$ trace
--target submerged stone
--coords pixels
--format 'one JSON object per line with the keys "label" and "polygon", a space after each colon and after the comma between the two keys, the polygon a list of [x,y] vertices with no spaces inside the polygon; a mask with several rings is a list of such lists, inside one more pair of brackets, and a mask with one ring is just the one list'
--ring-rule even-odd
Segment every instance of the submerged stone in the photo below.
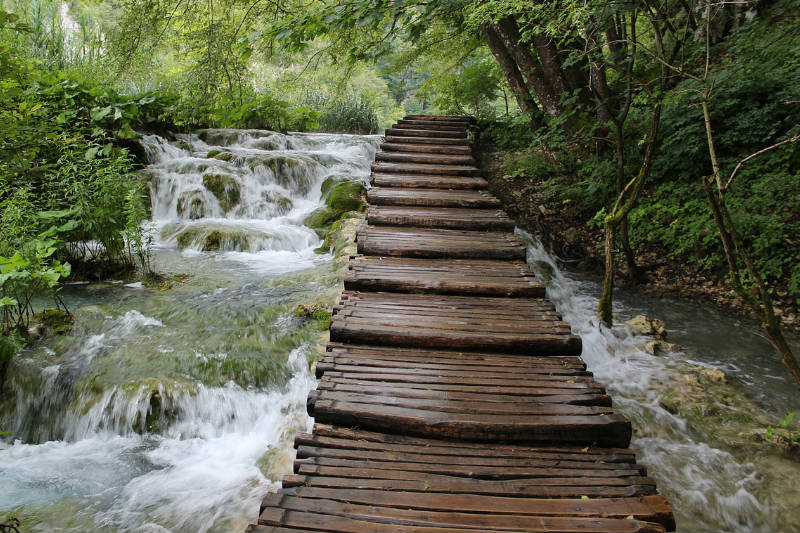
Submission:
{"label": "submerged stone", "polygon": [[231,176],[223,174],[209,173],[202,176],[203,185],[218,199],[221,208],[226,213],[238,204],[241,198],[241,189],[239,183]]}
{"label": "submerged stone", "polygon": [[195,220],[203,218],[206,216],[204,203],[201,194],[197,191],[184,191],[178,198],[176,210],[179,217]]}
{"label": "submerged stone", "polygon": [[655,337],[661,339],[666,339],[666,329],[663,321],[655,318],[650,318],[643,315],[637,315],[632,319],[625,322],[625,323],[632,331],[635,334]]}

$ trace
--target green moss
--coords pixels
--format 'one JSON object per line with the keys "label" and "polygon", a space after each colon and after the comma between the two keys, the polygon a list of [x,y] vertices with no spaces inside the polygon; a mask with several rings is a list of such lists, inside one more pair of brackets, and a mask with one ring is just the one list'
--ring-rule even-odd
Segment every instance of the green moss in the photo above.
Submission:
{"label": "green moss", "polygon": [[326,197],[326,205],[331,209],[342,212],[356,211],[363,212],[366,206],[363,197],[366,188],[360,182],[350,181],[338,183],[331,188]]}
{"label": "green moss", "polygon": [[366,205],[363,198],[365,187],[359,182],[351,181],[342,181],[341,178],[331,177],[322,182],[321,190],[325,201],[325,206],[313,211],[304,221],[305,225],[315,230],[321,237],[325,236],[325,242],[322,247],[317,249],[317,253],[324,253],[331,249],[331,244],[328,237],[334,223],[346,217],[348,213],[365,211]]}
{"label": "green moss", "polygon": [[203,184],[218,200],[222,209],[226,213],[239,203],[241,196],[240,184],[233,177],[223,174],[218,174],[210,173],[203,175]]}
{"label": "green moss", "polygon": [[202,199],[197,191],[182,192],[177,201],[177,214],[181,217],[185,217],[194,220],[206,217],[205,216],[205,207]]}
{"label": "green moss", "polygon": [[61,335],[68,333],[72,328],[74,320],[71,314],[61,309],[46,309],[35,313],[32,317],[31,322],[32,326],[41,325],[44,330],[50,334]]}
{"label": "green moss", "polygon": [[0,335],[0,365],[3,365],[11,360],[19,351],[23,347],[24,343],[20,336],[14,332],[9,335]]}
{"label": "green moss", "polygon": [[206,158],[214,158],[219,154],[223,152],[221,150],[213,149],[214,150],[210,150],[206,155]]}
{"label": "green moss", "polygon": [[269,202],[275,204],[275,213],[278,215],[283,215],[289,212],[293,208],[293,203],[291,199],[284,196],[279,193],[272,191],[264,192],[264,199]]}

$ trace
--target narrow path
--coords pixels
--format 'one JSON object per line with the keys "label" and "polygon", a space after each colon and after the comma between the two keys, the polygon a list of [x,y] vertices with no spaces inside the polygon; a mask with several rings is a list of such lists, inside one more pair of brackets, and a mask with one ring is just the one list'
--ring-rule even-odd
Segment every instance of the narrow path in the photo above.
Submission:
{"label": "narrow path", "polygon": [[468,118],[441,116],[409,116],[389,130],[373,168],[366,229],[357,236],[359,256],[352,258],[343,295],[332,320],[327,356],[317,364],[318,389],[308,396],[308,411],[316,420],[313,433],[297,436],[294,474],[285,476],[281,490],[264,498],[255,532],[361,532],[422,533],[495,532],[659,532],[675,529],[671,507],[630,451],[631,423],[613,411],[610,398],[581,361],[581,339],[574,336],[524,261],[526,248],[513,234],[513,224],[490,193],[475,164],[467,137]]}

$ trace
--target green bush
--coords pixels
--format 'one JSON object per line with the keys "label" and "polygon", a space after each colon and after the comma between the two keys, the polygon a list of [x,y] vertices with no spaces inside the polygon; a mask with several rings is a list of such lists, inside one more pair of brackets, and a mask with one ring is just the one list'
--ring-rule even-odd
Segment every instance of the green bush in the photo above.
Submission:
{"label": "green bush", "polygon": [[372,134],[379,132],[380,126],[377,114],[366,98],[353,96],[337,99],[319,94],[312,94],[305,97],[307,104],[319,110],[319,116],[317,128],[318,131],[333,133]]}

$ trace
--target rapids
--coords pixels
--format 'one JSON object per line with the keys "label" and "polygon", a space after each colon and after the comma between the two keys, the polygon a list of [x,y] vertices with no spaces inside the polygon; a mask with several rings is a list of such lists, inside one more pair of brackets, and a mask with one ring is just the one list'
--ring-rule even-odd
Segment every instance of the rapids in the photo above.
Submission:
{"label": "rapids", "polygon": [[[188,282],[165,292],[119,282],[69,285],[63,295],[78,319],[71,333],[34,343],[14,360],[0,403],[0,428],[12,434],[0,441],[0,514],[20,517],[24,529],[59,532],[114,531],[145,533],[238,532],[254,520],[260,498],[291,470],[293,435],[310,427],[304,400],[316,383],[308,369],[323,332],[292,312],[296,304],[331,299],[339,287],[330,255],[315,253],[321,238],[302,221],[322,204],[322,184],[328,178],[366,181],[380,137],[310,134],[284,135],[266,131],[210,130],[169,139],[146,135],[142,141],[151,162],[146,171],[151,187],[154,258],[159,272],[190,274]],[[644,340],[622,326],[609,330],[596,327],[597,281],[564,271],[533,238],[519,231],[529,242],[529,263],[547,283],[549,296],[583,340],[585,360],[600,382],[606,383],[618,410],[634,421],[633,448],[675,507],[679,531],[784,531],[800,529],[799,462],[773,453],[751,453],[756,443],[738,450],[709,437],[719,419],[687,419],[665,408],[669,386],[700,368],[720,368],[763,419],[778,420],[790,409],[800,410],[800,399],[777,359],[754,327],[695,304],[619,291],[614,311],[620,322],[642,313],[666,320],[670,342],[678,342],[684,350],[656,357],[642,351]]]}
{"label": "rapids", "polygon": [[304,402],[315,382],[308,369],[322,333],[314,323],[293,314],[294,306],[326,298],[338,288],[330,254],[315,253],[321,238],[302,221],[322,204],[321,186],[326,179],[366,181],[380,137],[314,134],[284,135],[267,131],[211,130],[169,140],[150,134],[141,140],[150,162],[145,170],[151,189],[154,261],[159,272],[189,274],[189,281],[167,292],[119,282],[68,285],[62,295],[77,319],[71,334],[34,343],[14,360],[0,403],[0,428],[12,434],[0,444],[0,517],[9,513],[20,518],[24,530],[166,532],[242,531],[255,517],[260,500],[291,467],[291,445],[295,432],[310,430]]}

